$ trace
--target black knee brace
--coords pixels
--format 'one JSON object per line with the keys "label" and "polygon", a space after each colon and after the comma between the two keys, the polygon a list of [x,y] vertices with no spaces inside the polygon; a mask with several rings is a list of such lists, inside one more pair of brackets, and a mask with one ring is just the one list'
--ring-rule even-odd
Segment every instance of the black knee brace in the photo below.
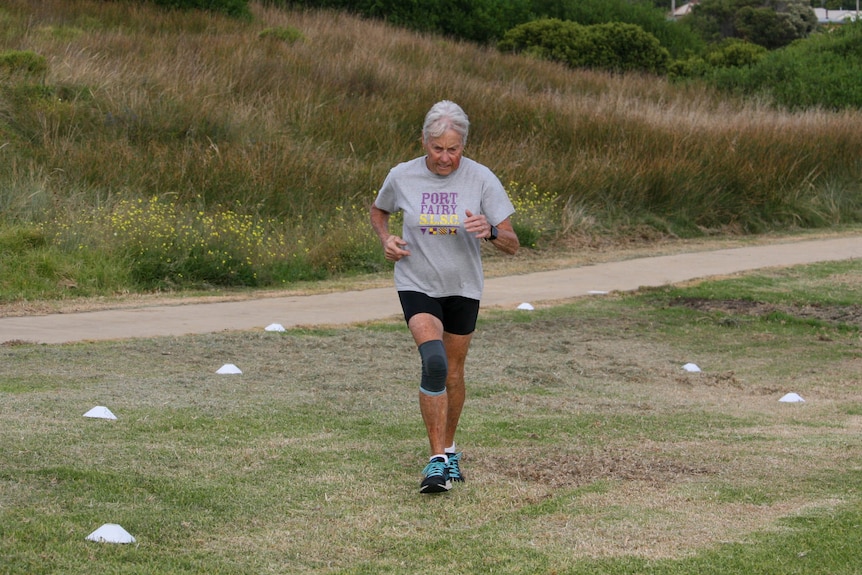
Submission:
{"label": "black knee brace", "polygon": [[442,340],[431,340],[420,345],[418,349],[422,360],[422,375],[420,387],[420,391],[424,394],[431,396],[440,395],[446,391],[446,382],[448,371],[448,362],[444,346]]}

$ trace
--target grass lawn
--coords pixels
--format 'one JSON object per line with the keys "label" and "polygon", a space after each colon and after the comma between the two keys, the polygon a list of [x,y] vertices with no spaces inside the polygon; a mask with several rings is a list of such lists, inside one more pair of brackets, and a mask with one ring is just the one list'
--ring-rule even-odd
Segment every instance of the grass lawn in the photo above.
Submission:
{"label": "grass lawn", "polygon": [[[460,573],[674,574],[679,573],[862,573],[858,542],[862,513],[862,357],[860,351],[862,272],[858,262],[839,262],[761,272],[685,286],[587,298],[533,311],[483,311],[467,367],[468,397],[459,436],[467,482],[440,496],[419,496],[418,485],[428,449],[417,406],[419,358],[403,324],[384,322],[336,329],[247,332],[50,346],[15,344],[0,349],[0,573],[413,573],[442,571]],[[119,523],[138,540],[128,545],[89,542],[85,537],[105,523]],[[117,421],[82,417],[94,405],[108,406]],[[242,375],[215,374],[225,362],[241,367]],[[805,403],[778,402],[789,391],[803,396]],[[702,372],[685,372],[685,363],[697,363]]]}

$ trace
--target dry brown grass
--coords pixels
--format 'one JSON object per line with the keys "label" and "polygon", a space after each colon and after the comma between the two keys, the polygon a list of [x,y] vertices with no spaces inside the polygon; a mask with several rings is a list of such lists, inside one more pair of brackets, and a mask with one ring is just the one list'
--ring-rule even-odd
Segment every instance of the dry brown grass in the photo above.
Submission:
{"label": "dry brown grass", "polygon": [[[676,86],[652,77],[569,70],[563,66],[408,32],[379,23],[332,12],[289,11],[252,4],[255,19],[251,26],[208,15],[187,16],[189,22],[179,25],[180,15],[148,11],[126,3],[51,0],[32,8],[37,28],[20,41],[50,59],[49,84],[89,87],[101,113],[144,127],[151,144],[114,138],[88,143],[103,155],[101,183],[117,188],[129,183],[120,170],[131,171],[135,187],[185,194],[183,182],[198,188],[218,187],[206,174],[213,168],[225,180],[231,170],[243,175],[267,202],[275,202],[278,191],[298,187],[317,196],[314,204],[302,205],[304,194],[288,192],[291,201],[274,207],[288,213],[308,213],[329,199],[341,203],[372,193],[390,166],[417,151],[418,125],[430,102],[446,97],[460,102],[475,120],[469,154],[495,168],[503,181],[536,182],[540,188],[596,209],[603,199],[619,202],[656,193],[655,187],[666,186],[665,194],[690,194],[728,209],[714,187],[734,184],[725,177],[734,173],[743,188],[761,189],[750,181],[762,182],[772,194],[794,192],[807,196],[812,190],[852,175],[852,151],[860,147],[859,113],[787,112],[721,97],[701,88]],[[298,28],[304,38],[290,45],[259,40],[256,32],[273,26]],[[77,162],[92,162],[92,156],[62,142],[76,137],[57,124],[55,160],[64,165],[62,154],[78,154]],[[184,148],[170,140],[184,124],[190,131]],[[135,22],[138,28],[111,28],[110,22]],[[229,185],[218,191],[221,201],[232,200]],[[77,38],[55,32],[59,28],[82,31]],[[295,182],[289,175],[303,173],[304,184]],[[177,33],[183,27],[205,33]]]}
{"label": "dry brown grass", "polygon": [[[462,103],[474,122],[467,153],[522,190],[537,189],[548,202],[537,244],[554,251],[506,262],[489,259],[490,275],[590,261],[625,246],[629,251],[671,246],[675,236],[736,234],[797,226],[841,225],[857,218],[859,167],[855,151],[862,148],[862,117],[858,113],[788,112],[717,95],[702,87],[673,85],[660,78],[584,71],[411,32],[337,13],[278,9],[253,3],[254,20],[243,23],[205,13],[167,12],[142,3],[85,0],[29,2],[14,0],[4,6],[6,13],[25,14],[8,31],[11,45],[46,56],[50,69],[38,97],[3,106],[16,127],[8,144],[0,141],[8,165],[4,217],[27,226],[44,219],[59,227],[87,220],[94,205],[103,206],[106,221],[117,202],[154,197],[173,200],[190,214],[234,211],[275,218],[269,233],[285,240],[284,260],[301,264],[289,271],[265,269],[257,277],[289,283],[311,270],[366,269],[384,265],[365,217],[339,221],[334,208],[366,206],[390,167],[419,153],[418,131],[429,103],[447,97]],[[78,285],[93,293],[212,283],[212,278],[164,277],[155,271],[136,286],[120,273],[78,267],[68,239],[59,249],[56,277],[40,278],[54,297],[71,299],[52,304],[24,300],[3,306],[2,314],[90,306],[74,296]],[[109,245],[91,226],[77,232],[81,241],[121,271],[145,264],[116,262],[119,242]],[[261,31],[280,27],[297,29],[303,38],[293,43],[258,37]],[[125,305],[126,295],[109,295],[105,305]],[[33,299],[41,287],[4,298]],[[9,93],[31,94],[29,86],[12,86]],[[223,291],[217,297],[248,297]]]}

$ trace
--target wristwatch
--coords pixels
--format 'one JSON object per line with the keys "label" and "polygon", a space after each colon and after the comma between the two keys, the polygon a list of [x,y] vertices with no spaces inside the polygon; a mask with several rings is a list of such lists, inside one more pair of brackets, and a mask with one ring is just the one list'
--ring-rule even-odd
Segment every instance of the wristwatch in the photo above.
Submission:
{"label": "wristwatch", "polygon": [[485,238],[485,241],[492,241],[497,239],[498,235],[498,230],[496,226],[492,225],[490,227],[490,233],[489,237]]}

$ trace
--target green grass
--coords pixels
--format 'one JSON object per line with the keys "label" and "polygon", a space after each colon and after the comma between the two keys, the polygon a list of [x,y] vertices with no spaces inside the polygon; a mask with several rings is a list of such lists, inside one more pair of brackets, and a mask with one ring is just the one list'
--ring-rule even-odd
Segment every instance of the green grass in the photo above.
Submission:
{"label": "green grass", "polygon": [[859,562],[851,559],[856,542],[852,534],[862,519],[862,510],[857,503],[840,512],[816,512],[781,522],[786,532],[757,535],[745,543],[725,544],[718,549],[679,561],[651,561],[635,560],[586,562],[567,572],[573,574],[602,573],[635,573],[643,575],[706,574],[748,573],[757,574],[851,574],[859,571]]}
{"label": "green grass", "polygon": [[712,281],[690,288],[679,289],[671,287],[658,290],[664,295],[675,297],[678,292],[688,297],[700,297],[717,300],[724,299],[739,299],[738,293],[743,291],[745,299],[755,300],[778,304],[788,303],[837,306],[858,304],[858,296],[854,287],[862,273],[856,262],[825,262],[811,265],[804,268],[780,268],[752,275],[747,274],[723,280]]}
{"label": "green grass", "polygon": [[[0,573],[108,571],[114,573],[411,573],[443,568],[462,573],[587,573],[668,575],[686,573],[855,573],[862,570],[857,538],[862,517],[858,357],[859,327],[837,321],[826,311],[858,300],[862,287],[857,260],[766,271],[694,285],[583,299],[531,312],[483,311],[468,363],[468,401],[459,435],[468,481],[442,497],[421,497],[416,490],[427,447],[416,404],[418,357],[406,331],[397,321],[355,327],[219,334],[49,346],[18,344],[0,348]],[[815,325],[740,308],[694,313],[674,303],[688,297],[718,302],[775,302],[788,307],[787,317],[816,303],[822,316]],[[119,523],[138,539],[134,545],[97,544],[84,538],[103,523]],[[115,422],[81,417],[93,405],[106,405],[119,417]],[[776,400],[791,390],[805,396],[804,404],[781,404]],[[240,365],[243,375],[215,375],[226,361]],[[702,366],[702,373],[686,373],[680,366],[691,360]]]}

